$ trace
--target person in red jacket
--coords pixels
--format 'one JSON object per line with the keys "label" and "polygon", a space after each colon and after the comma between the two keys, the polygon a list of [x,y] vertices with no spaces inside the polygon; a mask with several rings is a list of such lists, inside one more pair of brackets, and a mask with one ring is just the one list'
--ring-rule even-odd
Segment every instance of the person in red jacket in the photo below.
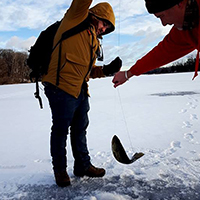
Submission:
{"label": "person in red jacket", "polygon": [[166,26],[168,24],[173,26],[169,33],[165,37],[162,41],[143,57],[136,62],[129,70],[116,73],[112,81],[115,88],[124,83],[132,76],[138,76],[144,73],[169,63],[184,56],[189,53],[196,49],[197,49],[196,63],[195,68],[195,73],[193,79],[198,75],[199,60],[200,42],[200,27],[199,23],[200,13],[200,0],[145,0],[147,9],[149,13],[153,14],[161,20],[163,26]]}

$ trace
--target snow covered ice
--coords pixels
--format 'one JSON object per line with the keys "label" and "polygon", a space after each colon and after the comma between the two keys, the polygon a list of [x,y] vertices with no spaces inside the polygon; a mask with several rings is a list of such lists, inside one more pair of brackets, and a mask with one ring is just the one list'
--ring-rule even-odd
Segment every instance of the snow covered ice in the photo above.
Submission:
{"label": "snow covered ice", "polygon": [[[1,123],[0,136],[0,199],[5,200],[11,199],[34,200],[127,200],[135,199],[142,200],[200,200],[200,194],[200,104],[200,80],[199,76],[192,82],[193,73],[181,73],[179,74],[153,75],[146,75],[135,77],[117,89],[114,89],[111,82],[112,78],[90,80],[89,87],[91,96],[90,101],[91,109],[89,113],[90,123],[88,130],[88,145],[93,165],[100,167],[105,167],[107,174],[102,178],[78,178],[73,175],[73,159],[69,142],[67,148],[68,166],[67,170],[71,178],[71,186],[64,188],[57,187],[54,180],[49,149],[49,144],[51,121],[50,111],[46,97],[42,94],[44,109],[40,110],[38,102],[34,97],[35,84],[0,85],[0,118]],[[118,163],[114,158],[111,151],[111,141],[114,134],[119,137],[130,158],[136,152],[144,152],[144,156],[132,164],[126,165]]]}

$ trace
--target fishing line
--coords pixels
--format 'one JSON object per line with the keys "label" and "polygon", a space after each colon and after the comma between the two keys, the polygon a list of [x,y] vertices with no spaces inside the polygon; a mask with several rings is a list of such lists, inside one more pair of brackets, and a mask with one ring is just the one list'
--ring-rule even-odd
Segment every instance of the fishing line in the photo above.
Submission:
{"label": "fishing line", "polygon": [[118,6],[119,10],[118,13],[119,11],[118,16],[118,53],[119,55],[120,43],[120,27],[121,17],[120,19],[121,15],[120,17],[121,7],[121,0],[119,0],[119,8]]}
{"label": "fishing line", "polygon": [[133,146],[131,140],[130,133],[129,132],[127,123],[124,111],[122,103],[121,96],[118,88],[117,90],[119,101],[119,102],[121,109],[122,114],[125,125],[126,133],[127,133],[130,144],[132,150],[133,152]]}
{"label": "fishing line", "polygon": [[[120,108],[121,106],[122,115],[125,125],[126,133],[127,133],[130,144],[132,150],[133,152],[133,147],[130,136],[127,123],[125,116],[125,115],[122,103],[121,96],[119,90],[119,88],[117,88],[117,91],[119,100]],[[118,14],[118,56],[120,53],[120,49],[121,41],[120,34],[121,26],[120,28],[121,16],[121,0],[119,0],[119,5],[118,9],[119,7]]]}

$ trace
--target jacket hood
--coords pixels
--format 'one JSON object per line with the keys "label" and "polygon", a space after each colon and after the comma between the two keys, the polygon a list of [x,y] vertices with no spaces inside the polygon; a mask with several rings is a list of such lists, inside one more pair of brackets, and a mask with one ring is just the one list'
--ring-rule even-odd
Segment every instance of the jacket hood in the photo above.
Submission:
{"label": "jacket hood", "polygon": [[101,2],[103,3],[99,3],[93,7],[89,9],[89,12],[97,17],[97,18],[110,22],[111,26],[111,28],[105,30],[107,31],[103,34],[103,35],[107,34],[113,31],[114,31],[115,27],[115,16],[112,8],[110,4],[106,2]]}

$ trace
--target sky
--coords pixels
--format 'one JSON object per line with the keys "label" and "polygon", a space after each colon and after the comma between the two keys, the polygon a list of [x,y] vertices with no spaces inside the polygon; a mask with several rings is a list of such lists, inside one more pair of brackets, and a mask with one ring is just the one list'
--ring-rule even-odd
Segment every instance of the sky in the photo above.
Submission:
{"label": "sky", "polygon": [[[140,58],[155,46],[168,33],[171,28],[170,26],[163,27],[159,19],[158,19],[153,15],[148,13],[145,7],[145,0],[109,0],[106,2],[110,3],[113,8],[116,18],[116,30],[110,34],[105,36],[103,40],[104,55],[105,59],[103,64],[107,64],[119,55],[123,62],[123,67],[130,67]],[[19,51],[28,51],[35,41],[41,31],[56,21],[61,19],[71,4],[71,0],[61,0],[57,1],[51,0],[25,0],[1,0],[0,5],[0,48],[7,48]],[[91,6],[104,1],[94,0]]]}

